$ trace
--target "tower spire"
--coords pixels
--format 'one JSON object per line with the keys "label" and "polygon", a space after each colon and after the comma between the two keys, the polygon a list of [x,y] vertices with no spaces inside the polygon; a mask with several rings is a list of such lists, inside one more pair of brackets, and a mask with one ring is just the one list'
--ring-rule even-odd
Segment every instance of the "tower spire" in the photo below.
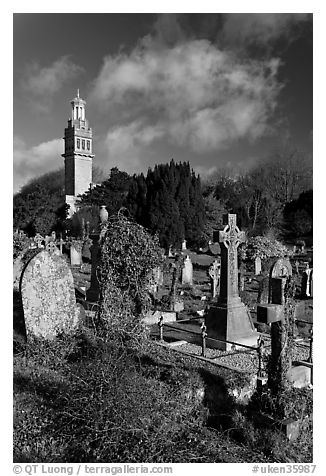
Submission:
{"label": "tower spire", "polygon": [[79,87],[77,90],[77,98],[79,98],[80,97],[79,92]]}

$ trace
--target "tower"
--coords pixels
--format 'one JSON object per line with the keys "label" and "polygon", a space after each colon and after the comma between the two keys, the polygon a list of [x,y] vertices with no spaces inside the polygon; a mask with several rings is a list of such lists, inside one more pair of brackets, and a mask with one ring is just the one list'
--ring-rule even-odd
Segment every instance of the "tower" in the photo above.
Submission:
{"label": "tower", "polygon": [[72,110],[71,115],[71,119],[68,119],[68,125],[65,129],[64,139],[65,143],[65,147],[63,156],[65,164],[65,196],[66,204],[70,205],[69,216],[70,218],[76,210],[76,202],[77,196],[86,192],[89,188],[92,182],[92,162],[94,158],[92,140],[92,130],[89,126],[85,111],[86,101],[79,97],[79,88],[76,96],[71,102]]}

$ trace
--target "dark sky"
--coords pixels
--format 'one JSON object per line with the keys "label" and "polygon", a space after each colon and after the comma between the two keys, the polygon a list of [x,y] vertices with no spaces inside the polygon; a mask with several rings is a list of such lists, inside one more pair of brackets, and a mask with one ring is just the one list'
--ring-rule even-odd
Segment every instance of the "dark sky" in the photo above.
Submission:
{"label": "dark sky", "polygon": [[252,166],[287,144],[298,148],[308,157],[312,155],[312,67],[313,55],[312,32],[312,15],[306,14],[30,14],[14,14],[14,192],[33,177],[62,166],[63,134],[70,112],[70,101],[80,88],[80,94],[87,102],[86,114],[94,133],[95,163],[107,171],[114,166],[131,173],[143,171],[155,164],[169,161],[172,157],[177,161],[189,160],[196,171],[206,177],[220,167]]}

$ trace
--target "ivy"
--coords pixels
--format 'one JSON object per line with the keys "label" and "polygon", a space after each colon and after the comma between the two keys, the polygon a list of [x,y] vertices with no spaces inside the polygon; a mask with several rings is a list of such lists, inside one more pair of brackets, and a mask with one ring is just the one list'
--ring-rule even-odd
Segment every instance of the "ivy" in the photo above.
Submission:
{"label": "ivy", "polygon": [[162,264],[162,251],[159,246],[159,242],[156,236],[152,237],[142,226],[130,220],[120,212],[112,216],[102,225],[100,241],[100,252],[101,260],[99,268],[100,294],[100,303],[99,312],[100,322],[107,337],[118,339],[122,341],[140,339],[144,334],[144,328],[141,321],[150,306],[149,286],[151,281],[151,271]]}

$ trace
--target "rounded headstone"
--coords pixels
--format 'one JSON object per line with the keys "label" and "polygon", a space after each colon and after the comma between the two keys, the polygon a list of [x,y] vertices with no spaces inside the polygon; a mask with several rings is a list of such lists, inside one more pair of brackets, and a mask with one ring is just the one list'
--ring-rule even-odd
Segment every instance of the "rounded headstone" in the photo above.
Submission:
{"label": "rounded headstone", "polygon": [[23,272],[20,290],[22,298],[27,336],[32,335],[48,339],[52,339],[61,334],[69,334],[74,332],[78,326],[79,322],[79,310],[76,305],[73,275],[65,259],[55,254],[51,254],[46,251],[41,251],[30,260]]}

